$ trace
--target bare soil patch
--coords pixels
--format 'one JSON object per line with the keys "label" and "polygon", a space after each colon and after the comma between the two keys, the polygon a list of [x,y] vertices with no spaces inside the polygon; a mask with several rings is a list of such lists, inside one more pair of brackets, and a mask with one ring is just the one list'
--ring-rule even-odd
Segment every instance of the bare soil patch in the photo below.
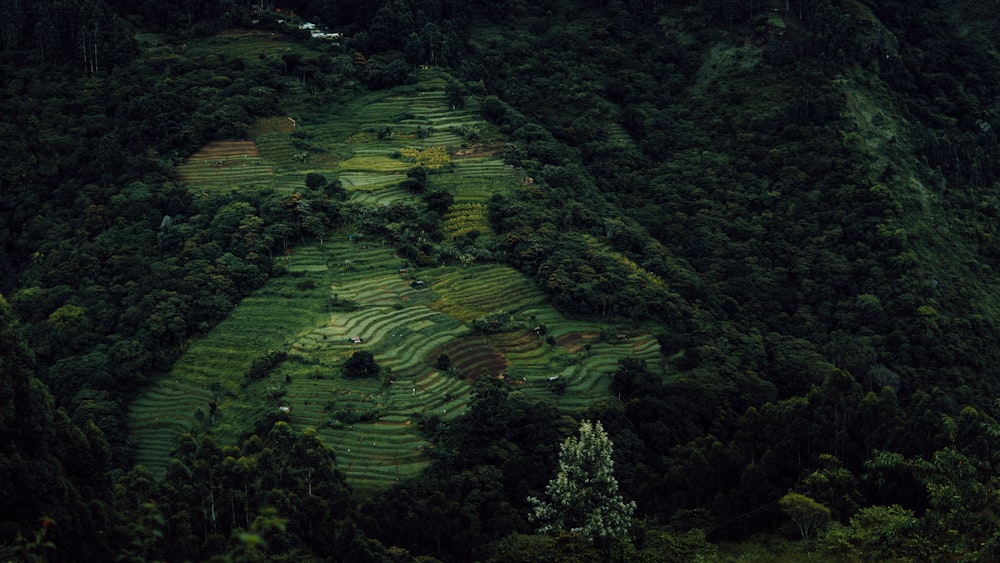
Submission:
{"label": "bare soil patch", "polygon": [[588,342],[599,339],[599,333],[595,332],[573,332],[561,336],[556,339],[556,344],[566,349],[569,353],[574,354],[582,350]]}
{"label": "bare soil patch", "polygon": [[503,152],[503,145],[495,143],[493,144],[484,144],[474,145],[467,148],[456,150],[450,155],[454,159],[466,159],[481,158],[501,156]]}

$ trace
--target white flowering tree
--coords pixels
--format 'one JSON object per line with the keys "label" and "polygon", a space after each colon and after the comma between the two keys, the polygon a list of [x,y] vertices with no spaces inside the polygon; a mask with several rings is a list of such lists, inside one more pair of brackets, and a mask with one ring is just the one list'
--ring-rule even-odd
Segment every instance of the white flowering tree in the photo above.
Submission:
{"label": "white flowering tree", "polygon": [[629,530],[631,517],[635,508],[635,501],[625,502],[619,492],[618,483],[614,476],[612,455],[613,445],[600,422],[582,421],[579,430],[579,437],[568,437],[561,447],[558,475],[546,486],[544,500],[529,496],[528,500],[534,508],[528,519],[538,525],[538,533],[553,534],[563,530],[575,533],[591,543],[602,543],[613,538],[623,537]]}

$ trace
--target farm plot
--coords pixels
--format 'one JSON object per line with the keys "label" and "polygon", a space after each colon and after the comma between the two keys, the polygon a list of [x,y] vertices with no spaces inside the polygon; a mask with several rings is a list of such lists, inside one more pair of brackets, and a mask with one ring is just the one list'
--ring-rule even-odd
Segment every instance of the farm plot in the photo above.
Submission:
{"label": "farm plot", "polygon": [[[292,424],[315,426],[328,445],[335,447],[339,465],[354,485],[363,487],[384,486],[399,478],[416,474],[430,463],[423,453],[431,445],[422,438],[413,422],[426,414],[457,416],[466,409],[470,385],[454,376],[444,376],[428,367],[426,360],[432,348],[459,336],[467,330],[456,321],[422,306],[399,310],[388,308],[363,309],[354,314],[336,315],[335,326],[317,329],[296,343],[295,351],[300,353],[302,341],[312,341],[330,355],[309,351],[307,356],[320,362],[297,373],[278,371],[291,379],[281,403],[289,408]],[[371,351],[380,365],[389,371],[391,379],[383,383],[372,380],[345,380],[335,376],[342,359],[361,348]],[[362,343],[352,344],[346,334],[364,334]]]}
{"label": "farm plot", "polygon": [[295,247],[287,256],[280,259],[287,270],[293,273],[316,272],[325,272],[329,269],[329,265],[331,261],[331,256],[327,248],[318,246]]}
{"label": "farm plot", "polygon": [[[132,403],[129,416],[138,459],[160,475],[166,468],[174,437],[201,424],[213,428],[222,441],[234,438],[265,414],[281,409],[296,428],[313,427],[336,452],[339,465],[356,487],[383,487],[425,469],[432,446],[418,431],[427,416],[452,419],[466,412],[474,380],[501,375],[529,395],[573,410],[607,397],[608,376],[623,356],[654,360],[659,352],[655,339],[640,331],[612,341],[598,339],[602,325],[568,321],[550,306],[544,293],[529,279],[511,267],[490,264],[416,269],[380,241],[344,231],[328,238],[325,245],[296,247],[277,261],[285,273],[272,279],[205,337],[193,343],[171,373]],[[517,189],[517,171],[504,166],[498,156],[500,141],[470,146],[464,135],[481,125],[473,109],[449,108],[440,72],[422,69],[419,84],[371,94],[347,107],[318,110],[301,117],[260,119],[252,131],[254,141],[225,148],[206,146],[204,169],[223,168],[214,162],[253,152],[267,173],[244,181],[285,191],[302,189],[307,171],[340,178],[354,202],[373,206],[416,198],[398,185],[416,162],[443,165],[428,177],[429,188],[447,190],[456,200],[444,217],[444,233],[454,238],[474,230],[492,237],[485,204],[492,195]],[[384,371],[382,379],[345,379],[340,372],[344,361],[359,350],[371,352]],[[501,310],[513,315],[515,328],[498,334],[472,334],[469,327],[475,319]],[[252,362],[271,350],[287,353],[284,360],[258,381],[245,380]],[[229,180],[193,175],[204,187],[229,186]],[[436,369],[440,355],[448,354],[450,369]],[[309,133],[292,135],[293,127]],[[298,154],[307,142],[308,155]]]}
{"label": "farm plot", "polygon": [[337,380],[293,380],[283,401],[289,406],[292,423],[316,427],[326,443],[335,449],[339,466],[355,487],[382,487],[396,480],[417,474],[430,463],[425,453],[433,446],[419,435],[419,421],[425,416],[432,415],[448,419],[461,415],[467,408],[471,387],[459,378],[426,368],[412,377],[396,377],[382,386],[369,382]]}
{"label": "farm plot", "polygon": [[186,184],[192,187],[206,189],[226,189],[244,186],[268,186],[272,184],[273,167],[261,157],[259,150],[253,141],[244,140],[212,141],[177,167],[178,177]]}
{"label": "farm plot", "polygon": [[[380,242],[370,241],[354,234],[353,240],[342,235],[335,238],[328,246],[333,257],[330,262],[331,273],[330,286],[332,293],[337,299],[363,302],[365,304],[388,304],[407,301],[407,296],[412,296],[418,291],[410,286],[408,278],[410,270],[406,269],[404,275],[399,272],[406,262],[396,255],[393,250]],[[384,297],[387,293],[394,297],[387,299],[378,299],[372,294]]]}
{"label": "farm plot", "polygon": [[292,144],[290,135],[281,133],[270,133],[255,136],[255,142],[263,158],[284,170],[292,169],[298,165],[295,155],[299,150]]}
{"label": "farm plot", "polygon": [[517,370],[518,374],[524,375],[528,383],[522,388],[526,394],[537,399],[554,401],[561,407],[571,409],[583,408],[590,404],[607,398],[613,373],[617,370],[619,361],[625,358],[641,359],[653,363],[660,357],[659,344],[653,336],[645,333],[634,334],[620,340],[601,341],[594,332],[582,333],[568,333],[557,340],[557,345],[567,353],[544,365],[513,354],[508,355],[516,365],[525,360],[527,368]]}
{"label": "farm plot", "polygon": [[466,178],[491,178],[502,177],[506,178],[511,176],[512,171],[506,167],[501,159],[494,157],[474,157],[470,158],[454,159],[454,167],[456,174]]}
{"label": "farm plot", "polygon": [[343,182],[346,187],[355,187],[350,196],[352,201],[369,205],[377,206],[400,202],[412,201],[413,195],[398,183],[403,177],[399,176],[390,177],[374,177],[366,178],[361,182],[372,182],[360,185],[354,183],[355,177]]}
{"label": "farm plot", "polygon": [[475,231],[481,234],[492,234],[493,232],[487,217],[488,210],[486,204],[480,203],[454,203],[443,217],[442,231],[446,239],[451,239]]}
{"label": "farm plot", "polygon": [[507,359],[497,348],[488,336],[470,336],[452,341],[435,351],[433,355],[435,360],[441,355],[447,355],[451,362],[452,369],[463,378],[474,381],[484,377],[496,377],[506,372],[510,363]]}
{"label": "farm plot", "polygon": [[[272,376],[273,384],[289,381],[280,404],[289,408],[292,424],[314,426],[328,444],[336,449],[339,465],[356,487],[385,486],[396,479],[415,474],[427,466],[426,450],[431,445],[420,436],[415,421],[428,414],[445,417],[459,416],[467,407],[471,385],[461,378],[441,373],[431,367],[436,350],[466,335],[469,330],[458,321],[431,308],[420,298],[432,292],[411,287],[409,268],[401,275],[398,258],[385,246],[340,240],[332,245],[334,256],[351,255],[350,264],[342,269],[336,262],[331,266],[331,291],[338,301],[352,303],[356,309],[331,311],[329,321],[300,336],[290,348],[297,358],[288,359]],[[386,381],[342,379],[339,374],[341,364],[357,350],[368,350],[388,373]]]}
{"label": "farm plot", "polygon": [[420,437],[409,427],[404,424],[379,421],[375,423],[354,423],[347,432],[326,428],[317,431],[329,445],[335,449],[339,468],[344,472],[353,486],[368,489],[382,488],[400,479],[416,475],[430,465],[426,452],[431,444]]}
{"label": "farm plot", "polygon": [[133,401],[130,407],[128,421],[131,441],[134,447],[135,463],[143,465],[158,477],[165,474],[176,439],[181,434],[191,430],[209,409],[209,403],[213,401],[214,393],[196,381],[170,377],[163,379],[152,388]]}
{"label": "farm plot", "polygon": [[[420,83],[366,96],[345,107],[327,107],[298,118],[295,127],[308,132],[309,143],[323,149],[323,155],[308,154],[304,162],[295,161],[297,152],[287,131],[275,131],[277,125],[289,126],[276,119],[255,128],[255,139],[263,157],[277,168],[273,186],[284,191],[298,187],[304,179],[304,166],[339,178],[355,202],[374,205],[404,201],[413,197],[398,185],[404,180],[406,170],[419,164],[432,168],[449,163],[451,154],[461,154],[462,158],[454,163],[456,172],[437,173],[429,181],[433,187],[447,189],[461,202],[485,202],[493,194],[508,191],[516,185],[512,175],[493,154],[494,150],[484,153],[475,148],[464,148],[463,128],[481,126],[478,115],[469,109],[454,109],[449,106],[444,90],[445,81],[438,70],[420,71]],[[474,228],[482,233],[491,234],[484,216],[478,216]],[[458,232],[466,228],[456,224],[452,230]]]}
{"label": "farm plot", "polygon": [[404,161],[377,154],[357,154],[351,158],[340,163],[338,170],[340,179],[346,189],[352,192],[364,192],[363,200],[374,203],[384,203],[401,199],[405,195],[405,191],[399,188],[398,184],[406,178],[405,173],[410,165]]}
{"label": "farm plot", "polygon": [[509,194],[516,188],[516,182],[512,172],[500,167],[501,172],[497,175],[469,176],[462,173],[460,165],[456,164],[455,172],[428,176],[428,181],[432,188],[446,190],[454,196],[456,203],[486,203],[494,194]]}
{"label": "farm plot", "polygon": [[292,424],[315,427],[326,443],[335,449],[339,465],[354,485],[363,487],[384,486],[399,478],[416,474],[429,464],[424,452],[432,445],[419,435],[417,422],[426,414],[457,415],[465,410],[469,394],[469,385],[453,377],[443,377],[439,374],[425,369],[423,373],[410,378],[397,378],[382,385],[373,381],[293,378],[282,401],[288,407]]}
{"label": "farm plot", "polygon": [[620,123],[614,122],[605,123],[609,145],[621,147],[630,149],[635,147],[635,142],[631,136]]}
{"label": "farm plot", "polygon": [[424,275],[430,279],[431,289],[441,297],[431,306],[469,325],[478,317],[501,310],[512,314],[524,308],[546,302],[547,298],[539,288],[521,273],[511,267],[495,265],[483,265],[463,268],[441,268]]}
{"label": "farm plot", "polygon": [[[271,279],[260,291],[242,301],[231,314],[204,337],[194,342],[168,374],[138,397],[129,407],[130,439],[134,446],[137,460],[158,475],[162,475],[169,463],[169,453],[177,436],[193,428],[208,418],[210,402],[217,404],[216,422],[220,429],[228,428],[234,434],[241,430],[242,417],[249,411],[240,388],[253,361],[267,354],[269,350],[285,350],[300,333],[326,321],[327,290],[321,287],[306,290],[299,287],[303,278],[298,276],[283,276]],[[297,258],[297,264],[308,271],[310,259],[316,262],[325,261],[321,252]]]}

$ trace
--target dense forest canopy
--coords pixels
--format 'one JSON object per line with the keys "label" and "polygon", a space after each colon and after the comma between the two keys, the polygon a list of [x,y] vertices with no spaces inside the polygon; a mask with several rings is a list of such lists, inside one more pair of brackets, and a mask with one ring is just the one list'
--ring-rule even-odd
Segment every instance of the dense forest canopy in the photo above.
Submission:
{"label": "dense forest canopy", "polygon": [[[998,300],[995,263],[1000,212],[1000,58],[997,20],[981,2],[835,0],[569,1],[114,1],[1,0],[0,107],[0,479],[0,554],[11,560],[496,560],[728,560],[727,543],[774,537],[770,549],[836,560],[1000,559],[997,486]],[[607,396],[574,408],[529,397],[511,378],[476,377],[465,415],[420,417],[430,461],[426,470],[379,490],[356,490],[316,428],[295,425],[285,411],[257,413],[240,429],[216,424],[229,399],[217,387],[193,431],[177,436],[162,476],[136,463],[128,412],[131,404],[268,280],[288,276],[289,248],[349,237],[363,246],[388,245],[408,269],[496,264],[531,280],[560,314],[606,328],[583,351],[643,332],[655,335],[656,360],[625,356],[606,372]],[[335,133],[302,128],[289,135],[300,185],[209,189],[183,178],[179,168],[211,143],[263,136],[261,122],[285,115],[337,114],[384,91],[409,94],[428,76],[440,77],[448,109],[473,111],[481,121],[460,131],[463,146],[499,157],[518,185],[483,202],[479,228],[446,233],[444,217],[464,203],[462,186],[442,183],[457,147],[392,155],[414,166],[385,165],[399,199],[380,205],[316,163],[347,161],[349,148],[324,149]],[[604,467],[630,531],[612,538],[548,524],[575,521],[583,507],[555,496],[577,487],[567,460],[582,421],[595,421]],[[249,389],[289,362],[309,363],[283,350],[265,350],[240,377]],[[340,368],[346,378],[388,385],[393,371],[361,351]],[[517,321],[506,311],[462,320],[476,336],[514,334]],[[303,276],[296,294],[325,304],[318,314],[360,307]],[[354,144],[390,140],[397,132],[385,124],[348,139]],[[531,504],[548,491],[545,510],[566,510],[537,527]],[[568,347],[539,324],[525,328],[552,349]],[[433,368],[454,376],[460,369],[438,350]],[[554,397],[570,392],[556,374],[545,374]],[[253,53],[228,46],[244,35],[258,42]],[[305,21],[332,33],[313,38]],[[347,268],[357,256],[335,256]]]}

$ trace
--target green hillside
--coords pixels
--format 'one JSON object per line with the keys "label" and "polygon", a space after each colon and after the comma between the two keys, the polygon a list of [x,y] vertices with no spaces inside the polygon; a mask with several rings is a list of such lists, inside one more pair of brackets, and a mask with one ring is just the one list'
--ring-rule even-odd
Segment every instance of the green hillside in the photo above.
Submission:
{"label": "green hillside", "polygon": [[837,0],[660,2],[380,0],[369,2],[38,2],[4,2],[0,47],[0,469],[0,557],[13,561],[1000,561],[998,481],[998,183],[1000,179],[1000,29],[991,3]]}

